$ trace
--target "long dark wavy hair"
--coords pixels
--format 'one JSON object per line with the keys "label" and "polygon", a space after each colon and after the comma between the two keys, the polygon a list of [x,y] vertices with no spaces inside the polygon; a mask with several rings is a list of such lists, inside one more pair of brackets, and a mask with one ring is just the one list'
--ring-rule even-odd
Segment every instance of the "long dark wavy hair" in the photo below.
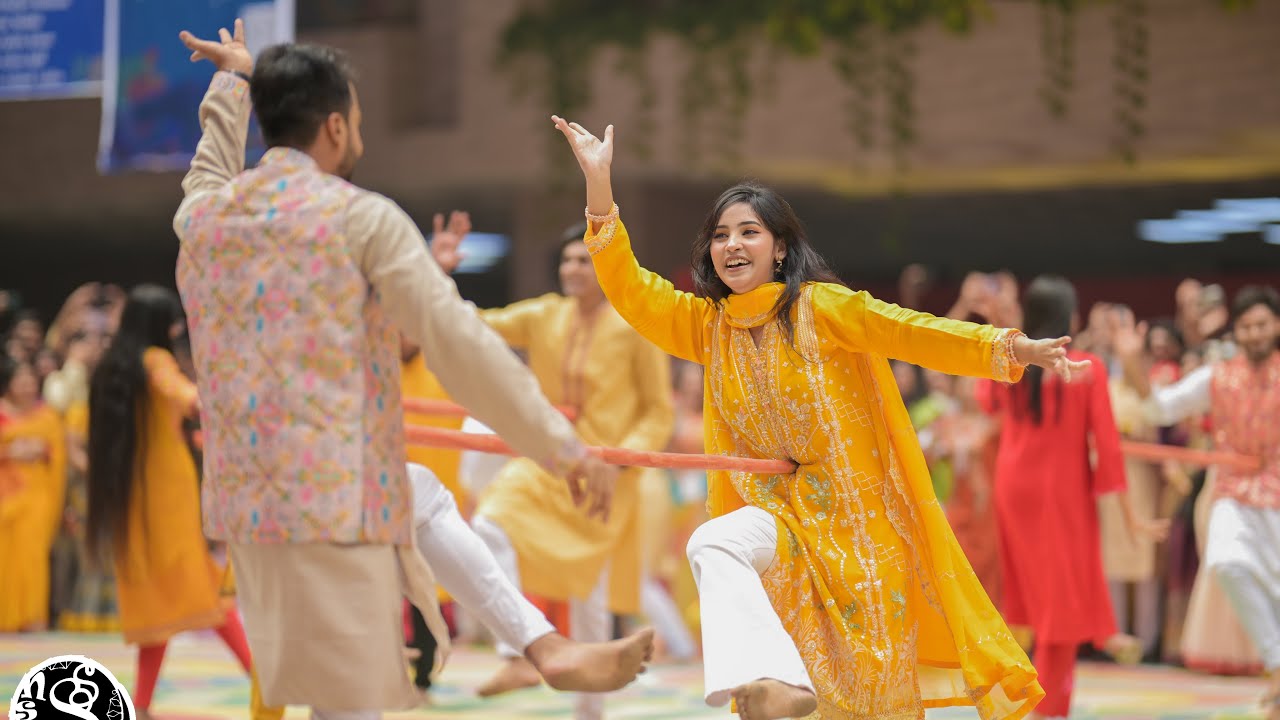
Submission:
{"label": "long dark wavy hair", "polygon": [[148,348],[155,347],[172,352],[171,330],[183,317],[181,304],[175,293],[157,285],[141,285],[132,290],[124,307],[118,329],[92,376],[90,384],[88,442],[88,506],[86,545],[91,557],[101,562],[109,562],[109,552],[123,552],[127,538],[126,531],[136,463],[145,452],[146,437],[139,434],[139,428],[145,428],[148,393],[148,382],[142,356]]}
{"label": "long dark wavy hair", "polygon": [[[1060,276],[1042,275],[1034,279],[1024,295],[1022,304],[1024,333],[1031,339],[1058,338],[1070,334],[1073,317],[1077,309],[1077,296],[1073,284]],[[1042,424],[1043,415],[1044,369],[1038,366],[1030,366],[1026,370],[1022,379],[1015,389],[1015,395],[1021,406],[1014,409],[1017,414],[1027,413],[1036,425]],[[1055,405],[1055,420],[1060,414],[1062,385],[1056,382],[1053,386],[1058,401]]]}
{"label": "long dark wavy hair", "polygon": [[696,295],[707,298],[718,304],[733,293],[717,274],[711,254],[712,239],[721,217],[728,208],[739,203],[748,204],[764,226],[786,250],[781,269],[774,278],[786,286],[775,304],[774,309],[789,342],[794,346],[794,329],[791,313],[805,282],[824,282],[843,284],[808,240],[803,225],[788,202],[772,189],[753,183],[743,183],[725,190],[714,204],[693,244],[692,251],[692,276]]}

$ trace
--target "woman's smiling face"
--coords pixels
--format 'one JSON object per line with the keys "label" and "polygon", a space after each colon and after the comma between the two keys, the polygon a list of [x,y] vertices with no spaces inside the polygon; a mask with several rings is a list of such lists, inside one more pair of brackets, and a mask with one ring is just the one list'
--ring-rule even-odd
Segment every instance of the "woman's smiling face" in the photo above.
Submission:
{"label": "woman's smiling face", "polygon": [[777,263],[785,257],[785,250],[761,221],[749,204],[740,202],[727,207],[720,217],[711,239],[710,253],[717,275],[734,294],[744,294],[774,279]]}

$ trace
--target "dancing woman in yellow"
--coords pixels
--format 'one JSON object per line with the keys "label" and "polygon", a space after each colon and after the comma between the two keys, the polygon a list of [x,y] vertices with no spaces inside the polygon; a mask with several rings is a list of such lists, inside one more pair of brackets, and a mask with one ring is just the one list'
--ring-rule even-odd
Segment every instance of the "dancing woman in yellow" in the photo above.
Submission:
{"label": "dancing woman in yellow", "polygon": [[975,705],[983,718],[1020,718],[1044,696],[1034,670],[988,599],[954,539],[932,489],[925,463],[886,360],[896,358],[941,371],[1012,381],[1032,362],[1068,375],[1080,366],[1065,360],[1065,338],[1031,341],[1019,332],[939,318],[890,305],[840,285],[811,246],[791,208],[775,193],[759,186],[739,186],[722,193],[693,246],[693,273],[698,295],[678,292],[664,279],[639,267],[611,196],[612,126],[601,139],[557,117],[587,180],[588,244],[600,282],[611,303],[640,333],[672,355],[706,365],[704,434],[708,453],[793,460],[799,468],[788,476],[712,473],[709,477],[709,520],[690,538],[688,553],[701,598],[707,703],[720,706],[732,698],[742,718],[789,718],[819,711],[822,718],[918,719],[928,706]]}
{"label": "dancing woman in yellow", "polygon": [[[89,403],[87,548],[91,557],[111,558],[117,585],[119,615],[126,643],[139,645],[134,707],[148,711],[169,638],[184,631],[214,628],[247,672],[251,672],[250,652],[239,617],[223,592],[227,579],[210,554],[201,527],[199,485],[194,461],[182,435],[182,419],[198,412],[197,388],[182,373],[172,353],[172,340],[182,329],[182,308],[175,293],[154,285],[140,285],[130,293],[115,337],[92,377]],[[282,710],[262,708],[253,683],[253,718],[282,717]]]}

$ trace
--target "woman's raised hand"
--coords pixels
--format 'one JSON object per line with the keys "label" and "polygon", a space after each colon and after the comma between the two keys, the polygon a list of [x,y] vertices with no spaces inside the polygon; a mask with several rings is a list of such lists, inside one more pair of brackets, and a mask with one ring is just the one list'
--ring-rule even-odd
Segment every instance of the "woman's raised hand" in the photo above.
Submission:
{"label": "woman's raised hand", "polygon": [[606,127],[602,141],[578,124],[569,122],[553,114],[552,119],[555,126],[566,138],[587,180],[608,178],[613,157],[614,141],[614,132],[612,124]]}

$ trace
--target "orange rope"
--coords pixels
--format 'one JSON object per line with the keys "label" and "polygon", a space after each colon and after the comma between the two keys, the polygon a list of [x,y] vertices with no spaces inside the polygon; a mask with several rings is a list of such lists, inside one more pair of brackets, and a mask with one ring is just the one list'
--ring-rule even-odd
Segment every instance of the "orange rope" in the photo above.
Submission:
{"label": "orange rope", "polygon": [[1171,460],[1197,466],[1223,466],[1246,472],[1257,471],[1262,467],[1259,458],[1218,451],[1207,451],[1159,444],[1128,441],[1121,441],[1121,449],[1125,455],[1153,462],[1162,462]]}
{"label": "orange rope", "polygon": [[[789,474],[795,471],[796,465],[790,461],[681,453],[650,452],[604,447],[590,447],[587,451],[612,465],[680,469],[739,471],[762,474]],[[484,452],[503,455],[518,455],[497,435],[476,434],[440,428],[406,425],[406,438],[409,444]]]}
{"label": "orange rope", "polygon": [[[403,397],[402,402],[403,409],[407,412],[429,415],[464,417],[469,415],[469,411],[461,405],[447,400],[415,398],[411,397]],[[562,406],[557,406],[557,410],[571,420],[575,420],[576,414],[573,408]]]}
{"label": "orange rope", "polygon": [[[786,474],[794,471],[795,465],[787,461],[675,453],[645,452],[611,448],[590,448],[593,452],[610,464],[678,469],[729,470],[766,474]],[[1171,460],[1199,467],[1222,466],[1245,472],[1258,472],[1262,464],[1259,458],[1218,451],[1208,451],[1151,443],[1121,441],[1121,449],[1125,455],[1155,463]],[[406,424],[406,438],[411,445],[469,450],[508,455],[518,454],[495,435],[482,435]],[[462,408],[449,402],[430,401],[418,407],[442,409],[453,415],[452,408]],[[197,430],[192,439],[198,448],[203,448],[203,434]],[[427,409],[414,409],[415,412],[432,413]]]}

